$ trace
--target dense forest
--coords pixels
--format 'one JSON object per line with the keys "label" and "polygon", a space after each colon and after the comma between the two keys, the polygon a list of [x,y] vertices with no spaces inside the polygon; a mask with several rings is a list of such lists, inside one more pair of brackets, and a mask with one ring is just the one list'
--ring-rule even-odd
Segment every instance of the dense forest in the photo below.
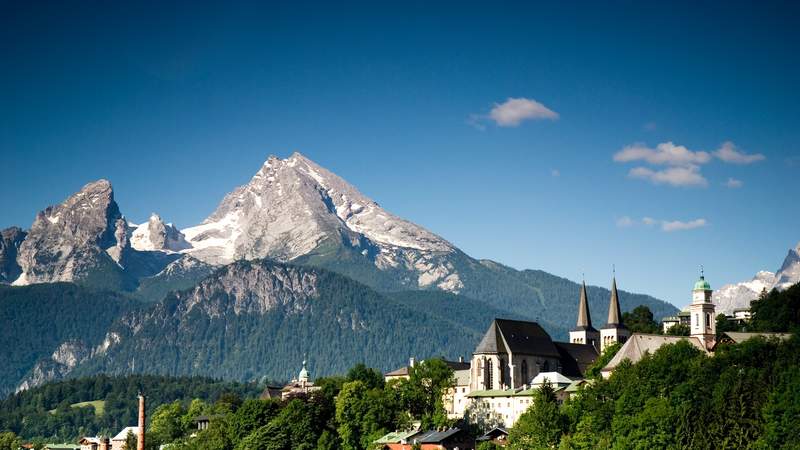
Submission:
{"label": "dense forest", "polygon": [[[664,346],[635,364],[623,362],[607,380],[599,376],[599,370],[620,346],[605,352],[588,373],[593,380],[561,404],[552,388],[546,385],[536,393],[531,406],[510,431],[509,450],[553,449],[748,448],[758,449],[793,448],[800,447],[800,327],[800,284],[782,292],[771,292],[754,302],[750,331],[793,332],[788,339],[757,337],[738,344],[720,344],[712,356],[685,342]],[[178,450],[264,449],[268,450],[323,449],[363,450],[372,448],[371,443],[383,434],[418,423],[424,428],[459,425],[477,436],[494,424],[471,419],[447,420],[441,394],[452,385],[453,372],[439,359],[429,359],[411,368],[409,379],[385,383],[381,372],[358,363],[345,375],[315,379],[319,391],[287,401],[257,399],[258,387],[200,379],[175,379],[152,377],[97,377],[53,384],[10,397],[0,405],[0,429],[10,430],[3,438],[13,439],[15,435],[67,437],[131,424],[136,414],[136,393],[140,387],[149,393],[148,450],[169,442]],[[90,407],[70,407],[90,399],[105,399],[103,414]],[[193,419],[202,414],[212,418],[209,428],[198,432]],[[491,450],[494,444],[481,443],[479,450]]]}
{"label": "dense forest", "polygon": [[138,392],[146,392],[148,400],[148,416],[160,405],[176,401],[187,403],[194,399],[212,402],[232,396],[239,398],[257,396],[262,390],[259,385],[237,383],[197,377],[184,377],[178,378],[144,375],[117,377],[98,375],[90,377],[52,383],[11,395],[0,402],[0,430],[11,431],[24,438],[47,438],[60,442],[70,441],[84,435],[107,434],[116,434],[121,428],[137,425]]}
{"label": "dense forest", "polygon": [[4,396],[15,388],[17,383],[41,358],[48,357],[63,342],[75,340],[89,347],[101,342],[111,324],[124,313],[139,307],[139,303],[129,298],[124,294],[108,291],[96,291],[68,283],[55,283],[18,287],[0,286],[0,325],[0,348],[2,352],[2,362],[0,366],[0,395]]}

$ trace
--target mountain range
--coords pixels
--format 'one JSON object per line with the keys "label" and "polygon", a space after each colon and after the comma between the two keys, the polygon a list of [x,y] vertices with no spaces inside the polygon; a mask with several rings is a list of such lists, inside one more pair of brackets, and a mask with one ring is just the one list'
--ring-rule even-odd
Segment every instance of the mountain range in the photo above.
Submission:
{"label": "mountain range", "polygon": [[[3,231],[0,243],[0,282],[12,283],[21,294],[43,283],[73,283],[93,292],[106,292],[111,302],[121,294],[139,300],[136,307],[126,308],[101,328],[103,338],[77,342],[71,334],[51,348],[42,347],[33,364],[28,357],[15,373],[26,372],[22,378],[0,380],[3,387],[33,385],[54,377],[98,371],[123,372],[150,369],[172,374],[194,373],[248,379],[258,376],[287,377],[303,351],[317,361],[320,374],[342,369],[356,358],[385,369],[400,364],[411,354],[469,353],[477,342],[472,342],[495,315],[537,320],[556,338],[564,338],[576,320],[579,284],[539,270],[517,270],[490,260],[474,259],[443,238],[389,212],[342,179],[297,152],[284,160],[271,156],[248,182],[224,197],[215,211],[197,226],[180,229],[154,214],[141,225],[127,221],[116,202],[111,184],[106,179],[90,183],[61,203],[41,210],[28,231],[16,226]],[[644,303],[659,317],[676,313],[675,306],[649,296],[619,291],[624,311]],[[593,286],[589,288],[590,309],[594,317],[606,317],[610,291]],[[313,330],[328,330],[325,341],[318,341]],[[409,328],[430,339],[408,339]],[[0,295],[0,308],[21,308],[20,303],[8,306]],[[62,284],[53,284],[52,296],[57,296]],[[471,321],[453,319],[454,312]],[[284,289],[292,279],[291,294]],[[308,277],[318,281],[304,285]],[[389,352],[388,343],[398,344]],[[271,285],[276,291],[262,291]]]}
{"label": "mountain range", "polygon": [[717,312],[732,314],[734,309],[741,308],[748,308],[752,300],[759,298],[763,291],[769,291],[773,289],[783,290],[794,284],[800,282],[800,242],[796,247],[789,250],[780,268],[775,273],[764,270],[758,272],[751,280],[725,285],[714,292],[713,297],[717,306]]}

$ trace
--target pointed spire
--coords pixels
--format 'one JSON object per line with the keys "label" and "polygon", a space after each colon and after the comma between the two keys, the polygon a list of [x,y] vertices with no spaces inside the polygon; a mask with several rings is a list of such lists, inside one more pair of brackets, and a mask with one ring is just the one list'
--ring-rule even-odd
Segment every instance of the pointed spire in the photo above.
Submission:
{"label": "pointed spire", "polygon": [[609,307],[608,318],[606,328],[624,328],[621,319],[621,314],[616,283],[615,274],[612,278],[612,284],[610,300]]}
{"label": "pointed spire", "polygon": [[592,327],[590,313],[588,305],[588,299],[585,282],[584,280],[581,287],[578,316],[576,327],[576,330],[589,330],[593,329]]}

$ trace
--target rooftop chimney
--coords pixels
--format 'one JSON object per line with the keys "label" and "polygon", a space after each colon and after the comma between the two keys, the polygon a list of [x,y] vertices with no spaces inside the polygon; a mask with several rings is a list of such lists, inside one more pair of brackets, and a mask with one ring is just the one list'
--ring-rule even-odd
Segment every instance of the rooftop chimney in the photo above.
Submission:
{"label": "rooftop chimney", "polygon": [[416,360],[415,357],[410,357],[409,360],[409,366],[414,368]]}
{"label": "rooftop chimney", "polygon": [[138,436],[137,443],[137,450],[145,450],[145,396],[140,392],[138,396],[139,404]]}
{"label": "rooftop chimney", "polygon": [[462,363],[464,362],[464,360],[463,356],[459,356],[459,362]]}

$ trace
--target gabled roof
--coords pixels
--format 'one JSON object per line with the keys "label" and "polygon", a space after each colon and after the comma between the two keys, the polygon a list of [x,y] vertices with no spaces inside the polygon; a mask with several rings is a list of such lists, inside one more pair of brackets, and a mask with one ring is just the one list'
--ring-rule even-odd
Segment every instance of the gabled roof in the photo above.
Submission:
{"label": "gabled roof", "polygon": [[427,443],[432,444],[441,443],[449,438],[454,436],[462,431],[461,429],[457,428],[452,428],[442,431],[429,431],[415,439],[415,441],[421,444]]}
{"label": "gabled roof", "polygon": [[399,431],[391,432],[385,435],[373,442],[375,444],[384,444],[399,443],[403,441],[408,441],[408,439],[416,435],[420,434],[420,430],[412,430],[408,431]]}
{"label": "gabled roof", "polygon": [[529,383],[534,386],[540,386],[548,382],[555,388],[563,385],[564,386],[572,384],[573,380],[557,372],[541,372]]}
{"label": "gabled roof", "polygon": [[474,352],[478,354],[510,353],[543,356],[559,357],[559,353],[548,333],[536,322],[521,321],[504,319],[495,319]]}
{"label": "gabled roof", "polygon": [[623,360],[627,359],[634,363],[639,362],[646,353],[652,354],[664,345],[673,344],[683,341],[687,341],[700,350],[707,353],[707,350],[703,343],[697,338],[689,336],[671,336],[635,333],[630,336],[617,353],[611,360],[602,370],[602,372],[609,372],[616,368]]}
{"label": "gabled roof", "polygon": [[761,333],[755,332],[751,333],[747,332],[724,332],[723,334],[730,338],[734,343],[740,343],[752,338],[759,337],[763,337],[767,339],[776,338],[781,340],[785,340],[791,338],[791,333],[784,333],[762,332]]}
{"label": "gabled roof", "polygon": [[129,426],[131,427],[126,427],[123,429],[115,436],[110,440],[114,440],[119,441],[121,440],[123,441],[128,438],[127,437],[129,431],[135,435],[139,434],[138,433],[138,426]]}
{"label": "gabled roof", "polygon": [[[470,362],[455,361],[442,360],[449,367],[455,371],[469,370],[471,366]],[[408,376],[410,367],[409,366],[405,366],[386,373],[385,372],[384,376]]]}
{"label": "gabled roof", "polygon": [[573,377],[579,377],[583,375],[588,367],[595,362],[599,355],[597,350],[592,344],[583,344],[559,342],[553,342],[559,352],[562,368],[561,372],[565,375]]}
{"label": "gabled roof", "polygon": [[488,431],[481,436],[476,439],[478,441],[487,441],[491,440],[496,439],[500,436],[508,436],[509,432],[504,428],[500,427],[496,427]]}

